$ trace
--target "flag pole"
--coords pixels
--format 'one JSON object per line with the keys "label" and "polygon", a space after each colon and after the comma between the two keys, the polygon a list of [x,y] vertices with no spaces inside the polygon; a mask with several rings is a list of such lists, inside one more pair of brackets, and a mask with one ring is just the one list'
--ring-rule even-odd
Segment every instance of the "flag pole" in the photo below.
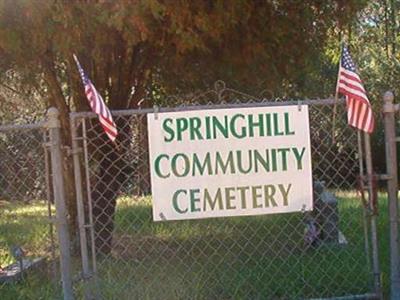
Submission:
{"label": "flag pole", "polygon": [[[364,162],[362,132],[359,130],[357,130],[358,157],[359,165],[359,173],[360,191],[362,199],[364,199],[363,195],[364,191],[364,181],[365,177],[364,172]],[[368,222],[369,212],[369,207],[366,206],[366,203],[363,202],[362,207],[363,205],[363,222],[365,250],[366,258],[366,262],[369,268],[371,265],[370,257],[369,234],[368,236],[369,230]]]}
{"label": "flag pole", "polygon": [[333,121],[332,128],[332,144],[335,144],[335,134],[336,118],[337,109],[338,97],[338,89],[336,89],[334,105],[333,110],[333,118],[332,123]]}
{"label": "flag pole", "polygon": [[336,85],[335,98],[333,110],[333,116],[332,120],[333,124],[332,125],[332,144],[336,143],[335,142],[335,130],[336,122],[337,106],[339,95],[339,91],[338,87],[340,70],[341,62],[342,50],[340,50],[339,60],[338,69],[337,80]]}
{"label": "flag pole", "polygon": [[373,169],[371,148],[370,135],[369,133],[364,132],[364,137],[365,157],[367,177],[368,189],[368,201],[370,213],[371,236],[372,252],[372,263],[374,282],[375,292],[379,295],[381,295],[380,264],[379,265],[378,249],[377,226],[376,214],[373,201],[374,197],[373,174]]}

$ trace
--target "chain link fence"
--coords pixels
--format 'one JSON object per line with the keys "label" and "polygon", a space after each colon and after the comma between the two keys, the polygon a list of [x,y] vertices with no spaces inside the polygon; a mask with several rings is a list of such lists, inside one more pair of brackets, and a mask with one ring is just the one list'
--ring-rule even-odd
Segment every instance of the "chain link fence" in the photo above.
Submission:
{"label": "chain link fence", "polygon": [[[357,299],[379,298],[381,290],[380,275],[377,247],[374,211],[357,195],[365,178],[359,176],[363,163],[359,161],[357,132],[347,126],[343,101],[338,104],[337,122],[333,124],[332,112],[333,100],[279,101],[260,101],[255,97],[229,89],[220,81],[213,90],[184,97],[169,97],[166,101],[170,108],[143,108],[113,112],[119,131],[118,144],[109,143],[94,113],[71,113],[72,150],[61,146],[57,113],[53,111],[53,122],[24,125],[0,126],[0,278],[4,275],[8,266],[19,261],[16,254],[20,248],[26,260],[43,259],[43,263],[17,284],[1,281],[0,289],[5,298],[50,299],[60,298],[60,290],[57,257],[61,257],[64,297],[73,299],[69,266],[75,262],[69,258],[70,248],[66,232],[65,207],[57,210],[60,242],[56,245],[53,224],[55,212],[51,199],[66,200],[62,186],[62,165],[70,159],[74,166],[79,228],[71,229],[80,239],[82,271],[74,277],[75,296],[90,299],[318,299],[324,298]],[[307,104],[309,108],[314,194],[314,210],[310,212],[179,221],[153,222],[152,208],[147,127],[147,114],[155,112],[248,107],[257,107]]]}
{"label": "chain link fence", "polygon": [[[32,288],[37,280],[41,280],[42,295],[50,294],[56,296],[56,288],[54,284],[58,276],[56,259],[57,251],[54,241],[55,231],[51,222],[55,207],[49,201],[52,197],[50,190],[49,155],[46,143],[48,139],[47,132],[44,128],[43,123],[19,125],[0,126],[0,286],[1,294],[10,299],[19,297],[36,298],[38,290]],[[19,272],[21,259],[24,271],[30,273],[21,284],[20,279],[24,276],[24,272]]]}
{"label": "chain link fence", "polygon": [[[336,125],[332,126],[332,100],[308,100],[310,124],[314,189],[314,211],[274,215],[181,221],[153,222],[152,217],[146,114],[158,109],[141,109],[113,112],[120,136],[118,146],[110,144],[94,114],[88,113],[73,113],[71,117],[75,144],[75,171],[83,178],[81,187],[82,217],[80,221],[81,235],[84,234],[82,256],[84,268],[84,287],[89,297],[105,299],[303,299],[336,297],[340,296],[361,299],[375,297],[369,222],[369,213],[356,193],[359,168],[356,131],[347,126],[343,102],[339,103]],[[212,92],[191,97],[190,101],[180,98],[170,99],[168,103],[174,107],[163,111],[283,105],[297,105],[297,101],[259,102],[251,96],[221,87]],[[235,103],[226,104],[230,99],[237,99]]]}

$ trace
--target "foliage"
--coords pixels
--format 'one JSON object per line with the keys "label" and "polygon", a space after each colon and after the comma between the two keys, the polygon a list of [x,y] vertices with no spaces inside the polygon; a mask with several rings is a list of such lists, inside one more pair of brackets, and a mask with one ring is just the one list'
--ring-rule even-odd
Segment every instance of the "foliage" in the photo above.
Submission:
{"label": "foliage", "polygon": [[368,5],[360,12],[357,19],[349,26],[348,30],[344,32],[349,43],[352,47],[354,58],[358,64],[359,71],[374,109],[377,127],[372,138],[373,156],[376,172],[384,173],[386,168],[385,163],[384,134],[381,109],[383,101],[382,99],[384,92],[389,90],[393,91],[395,95],[399,95],[400,67],[400,37],[398,33],[400,26],[399,22],[400,14],[400,1],[396,0],[381,0],[377,1],[369,1]]}
{"label": "foliage", "polygon": [[[320,54],[329,30],[339,22],[347,23],[363,5],[364,1],[331,0],[322,2],[317,0],[297,1],[205,1],[182,0],[170,2],[162,0],[78,1],[74,2],[56,1],[0,0],[0,70],[5,74],[12,74],[25,93],[31,92],[42,95],[47,106],[56,106],[60,112],[63,144],[70,145],[68,113],[73,110],[87,110],[88,106],[71,54],[75,52],[98,89],[112,109],[135,108],[141,99],[202,88],[221,78],[240,89],[263,88],[273,94],[285,95],[294,87],[305,92],[303,74],[308,72],[311,61]],[[107,177],[100,178],[93,191],[94,212],[109,209],[111,218],[103,223],[112,226],[112,216],[115,209],[115,193],[121,185],[121,174],[115,171],[106,184],[102,183]],[[65,159],[64,165],[68,206],[72,223],[76,218],[72,169]],[[101,171],[110,170],[110,159],[115,167],[124,162],[112,158],[117,156],[114,148],[109,145],[102,151],[108,155],[99,163]],[[129,141],[128,135],[126,140],[119,139],[120,144]],[[100,131],[98,144],[103,143]]]}
{"label": "foliage", "polygon": [[[87,107],[71,55],[77,53],[87,71],[112,108],[134,107],[139,99],[148,93],[173,93],[207,87],[218,78],[240,87],[268,89],[274,95],[284,95],[295,86],[300,89],[297,94],[306,91],[304,75],[316,65],[312,63],[319,55],[329,32],[338,22],[345,23],[364,5],[364,1],[349,1],[333,0],[321,2],[313,0],[289,2],[285,1],[191,1],[185,0],[170,2],[159,0],[82,2],[2,0],[0,4],[0,36],[1,70],[14,70],[26,83],[39,89],[45,87],[50,105],[55,105],[64,113],[72,109],[81,110]],[[133,87],[136,95],[131,95]]]}
{"label": "foliage", "polygon": [[46,101],[43,101],[43,94],[39,94],[37,89],[29,89],[14,71],[10,71],[1,76],[0,89],[0,124],[9,123],[27,123],[34,122],[43,117],[46,106]]}

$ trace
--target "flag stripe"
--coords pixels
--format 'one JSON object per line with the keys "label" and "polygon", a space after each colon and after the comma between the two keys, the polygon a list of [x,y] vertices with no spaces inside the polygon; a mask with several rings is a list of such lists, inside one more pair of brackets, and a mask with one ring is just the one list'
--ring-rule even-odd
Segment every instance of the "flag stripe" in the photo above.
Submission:
{"label": "flag stripe", "polygon": [[362,84],[362,82],[360,78],[356,73],[349,71],[344,68],[340,68],[340,72],[343,74],[341,75],[345,77],[349,80],[354,81],[360,83],[361,86]]}
{"label": "flag stripe", "polygon": [[85,93],[89,103],[90,108],[97,114],[101,125],[103,129],[111,141],[115,141],[116,137],[117,137],[118,133],[116,125],[113,120],[111,113],[105,103],[102,97],[98,92],[90,80],[85,73],[80,64],[76,56],[74,54],[74,58],[78,68],[84,87]]}
{"label": "flag stripe", "polygon": [[355,99],[368,105],[369,105],[369,102],[367,98],[365,98],[364,94],[362,94],[357,91],[355,91],[345,86],[343,88],[340,84],[339,90],[342,94],[350,96]]}
{"label": "flag stripe", "polygon": [[361,80],[356,71],[356,69],[349,52],[346,46],[344,45],[340,62],[338,79],[337,82],[337,91],[345,96],[346,96],[346,102],[348,123],[349,125],[366,132],[371,133],[374,129],[374,119],[371,105]]}
{"label": "flag stripe", "polygon": [[110,120],[109,119],[105,119],[101,114],[99,117],[101,121],[101,123],[103,126],[103,127],[107,128],[111,131],[117,133],[116,127],[114,123],[110,123]]}
{"label": "flag stripe", "polygon": [[106,125],[103,124],[105,123],[101,123],[102,126],[104,130],[107,134],[109,136],[115,137],[117,136],[117,132],[111,128],[106,126]]}
{"label": "flag stripe", "polygon": [[345,78],[341,77],[343,78],[339,80],[339,82],[361,92],[365,94],[366,93],[364,88],[362,84],[360,82],[353,80],[347,79],[349,78]]}

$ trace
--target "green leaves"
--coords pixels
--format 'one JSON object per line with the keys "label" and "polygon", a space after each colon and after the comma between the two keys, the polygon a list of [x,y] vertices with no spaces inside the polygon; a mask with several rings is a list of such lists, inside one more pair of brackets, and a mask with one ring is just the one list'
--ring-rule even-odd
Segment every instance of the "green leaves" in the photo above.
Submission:
{"label": "green leaves", "polygon": [[346,24],[364,4],[360,1],[331,0],[322,2],[317,0],[295,1],[229,1],[225,0],[205,1],[180,0],[174,1],[153,0],[84,2],[36,1],[20,1],[0,0],[0,68],[16,70],[23,77],[34,78],[43,81],[44,75],[55,74],[58,86],[47,86],[48,96],[55,97],[54,89],[63,89],[63,100],[51,103],[58,106],[62,101],[67,104],[69,109],[87,107],[75,68],[71,62],[72,53],[78,54],[85,69],[97,87],[107,98],[112,108],[126,108],[132,87],[139,91],[130,103],[133,108],[142,97],[149,95],[151,86],[158,86],[160,91],[170,94],[208,87],[217,79],[224,79],[227,83],[245,91],[255,87],[272,91],[278,96],[310,96],[318,92],[313,85],[314,80],[327,81],[322,76],[321,66],[329,67],[323,49],[337,24]]}

